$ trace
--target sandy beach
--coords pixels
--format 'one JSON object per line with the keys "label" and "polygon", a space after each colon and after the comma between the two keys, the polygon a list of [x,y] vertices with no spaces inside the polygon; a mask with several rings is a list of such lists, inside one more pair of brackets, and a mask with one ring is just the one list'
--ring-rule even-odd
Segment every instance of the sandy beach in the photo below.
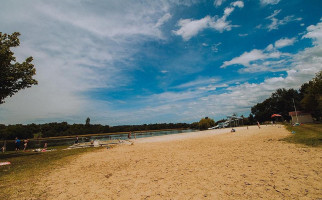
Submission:
{"label": "sandy beach", "polygon": [[117,146],[111,149],[103,149],[99,151],[80,155],[74,158],[72,162],[43,175],[40,182],[34,186],[30,193],[25,195],[26,199],[322,199],[322,181],[321,177],[322,157],[322,148],[314,148],[278,141],[290,134],[286,129],[275,126],[263,126],[260,130],[256,125],[248,128],[237,128],[235,133],[230,133],[230,129],[215,130],[162,136],[133,140],[133,145],[125,144]]}

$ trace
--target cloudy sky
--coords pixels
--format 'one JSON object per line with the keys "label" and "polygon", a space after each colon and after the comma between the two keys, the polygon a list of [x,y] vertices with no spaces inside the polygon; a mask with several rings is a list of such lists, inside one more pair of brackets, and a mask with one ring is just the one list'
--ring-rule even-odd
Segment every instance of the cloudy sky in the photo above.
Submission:
{"label": "cloudy sky", "polygon": [[19,92],[0,106],[0,124],[61,122],[84,123],[87,117],[91,117],[91,123],[97,123],[113,125],[173,122],[190,122],[199,121],[201,117],[208,116],[217,120],[233,113],[248,115],[253,105],[267,98],[278,88],[299,88],[301,84],[312,79],[317,71],[322,70],[322,0],[214,0],[210,1],[186,0],[54,0],[0,0],[0,31],[4,33],[21,32],[20,47],[13,49],[19,62],[29,56],[33,56],[39,84]]}

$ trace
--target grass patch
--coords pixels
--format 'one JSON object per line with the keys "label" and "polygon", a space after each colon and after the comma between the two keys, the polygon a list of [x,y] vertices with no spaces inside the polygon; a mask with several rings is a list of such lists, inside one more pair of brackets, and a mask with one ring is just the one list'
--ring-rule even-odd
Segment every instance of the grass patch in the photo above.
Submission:
{"label": "grass patch", "polygon": [[297,126],[285,125],[287,130],[289,130],[292,134],[292,135],[282,140],[287,142],[303,144],[308,146],[317,147],[321,147],[322,145],[322,124],[303,124],[299,126]]}
{"label": "grass patch", "polygon": [[0,153],[0,162],[7,161],[11,162],[11,166],[9,170],[4,171],[5,166],[0,168],[0,199],[13,199],[18,197],[23,194],[32,194],[33,190],[33,185],[40,180],[43,176],[49,172],[54,169],[70,162],[73,160],[77,159],[77,156],[83,153],[95,151],[102,148],[88,148],[65,150],[61,150],[67,146],[54,147],[58,151],[44,152],[12,152]]}

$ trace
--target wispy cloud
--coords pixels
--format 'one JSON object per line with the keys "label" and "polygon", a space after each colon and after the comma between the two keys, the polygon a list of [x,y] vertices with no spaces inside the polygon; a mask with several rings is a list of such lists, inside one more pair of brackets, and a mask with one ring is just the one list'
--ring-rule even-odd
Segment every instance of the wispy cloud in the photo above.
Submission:
{"label": "wispy cloud", "polygon": [[241,56],[236,57],[229,61],[225,61],[221,67],[222,68],[232,65],[241,65],[245,67],[240,70],[242,72],[247,72],[270,71],[282,71],[287,69],[285,66],[289,65],[289,62],[291,62],[293,55],[286,53],[280,52],[278,49],[295,44],[296,38],[294,37],[292,38],[283,38],[277,41],[273,44],[268,45],[264,50],[254,49],[249,52],[244,52]]}
{"label": "wispy cloud", "polygon": [[226,0],[215,0],[214,3],[215,6],[218,7],[222,5]]}
{"label": "wispy cloud", "polygon": [[[18,60],[31,56],[35,58],[34,63],[37,70],[37,78],[39,85],[20,92],[12,98],[6,99],[7,103],[1,106],[1,113],[7,117],[1,121],[6,122],[14,121],[19,122],[40,120],[51,118],[70,118],[77,116],[86,115],[87,108],[97,100],[85,94],[89,91],[104,87],[107,91],[116,87],[123,87],[130,83],[132,78],[131,71],[138,68],[132,64],[133,56],[138,50],[138,43],[148,40],[159,40],[164,38],[160,28],[170,17],[168,4],[155,2],[143,2],[135,4],[127,4],[117,1],[107,4],[102,1],[98,1],[92,4],[87,1],[69,2],[41,2],[35,4],[22,4],[14,9],[4,12],[0,15],[13,16],[16,20],[15,25],[20,27],[20,32],[22,33],[21,46],[15,50]],[[7,26],[6,21],[2,21],[2,26]],[[28,14],[21,11],[28,8]],[[24,22],[25,18],[32,19]]]}
{"label": "wispy cloud", "polygon": [[180,88],[178,89],[187,88],[193,88],[200,87],[206,85],[213,84],[219,81],[219,79],[217,78],[210,78],[202,77],[202,78],[182,84],[176,86],[173,88]]}
{"label": "wispy cloud", "polygon": [[260,0],[260,3],[263,5],[271,5],[269,4],[273,5],[277,4],[281,1],[279,0]]}
{"label": "wispy cloud", "polygon": [[221,67],[222,68],[224,68],[231,65],[240,65],[244,67],[239,71],[244,72],[253,72],[251,73],[262,71],[282,71],[286,69],[285,66],[289,60],[290,56],[289,54],[280,52],[276,50],[271,49],[271,51],[254,49],[255,50],[253,50],[249,52],[245,52],[241,55],[238,57],[236,57],[229,61],[225,61]]}
{"label": "wispy cloud", "polygon": [[296,40],[295,36],[294,38],[283,38],[277,41],[276,41],[274,46],[277,48],[282,48],[288,46],[290,46],[294,44]]}
{"label": "wispy cloud", "polygon": [[241,37],[245,37],[249,35],[247,33],[243,34],[239,33],[241,34],[237,34]]}
{"label": "wispy cloud", "polygon": [[279,19],[275,17],[282,11],[280,10],[275,10],[273,14],[265,18],[271,20],[271,24],[267,25],[266,29],[267,28],[270,31],[275,30],[279,28],[279,26],[284,25],[290,22],[295,21],[300,21],[303,19],[301,18],[295,18],[295,16],[293,15],[286,16],[282,19]]}

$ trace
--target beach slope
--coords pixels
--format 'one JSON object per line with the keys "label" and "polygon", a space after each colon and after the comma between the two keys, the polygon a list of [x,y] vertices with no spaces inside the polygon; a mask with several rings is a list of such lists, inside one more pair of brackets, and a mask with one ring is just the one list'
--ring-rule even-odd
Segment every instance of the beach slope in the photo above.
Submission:
{"label": "beach slope", "polygon": [[322,197],[321,162],[322,152],[321,148],[315,148],[287,143],[279,140],[291,134],[283,128],[275,126],[263,126],[260,130],[256,125],[248,128],[237,128],[235,133],[230,133],[230,129],[214,130],[146,138],[138,140],[132,140],[134,145],[120,145],[111,149],[103,149],[98,152],[89,153],[74,157],[74,161],[44,175],[40,182],[24,197],[39,199],[261,199],[317,199]]}

